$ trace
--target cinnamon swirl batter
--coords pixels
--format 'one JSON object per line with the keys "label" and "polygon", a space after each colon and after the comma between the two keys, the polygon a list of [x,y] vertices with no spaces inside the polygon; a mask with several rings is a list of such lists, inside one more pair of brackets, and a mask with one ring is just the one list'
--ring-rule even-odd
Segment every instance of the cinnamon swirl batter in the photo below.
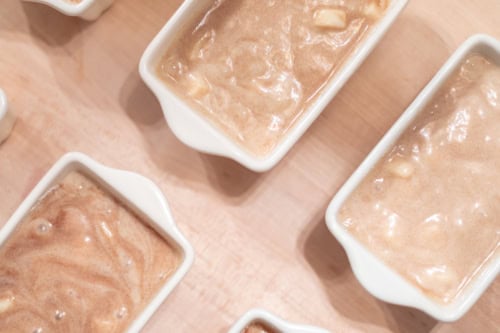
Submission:
{"label": "cinnamon swirl batter", "polygon": [[152,229],[147,226],[119,202],[81,173],[72,172],[43,196],[0,248],[0,332],[56,333],[87,332],[123,332],[151,300],[180,264],[180,254]]}

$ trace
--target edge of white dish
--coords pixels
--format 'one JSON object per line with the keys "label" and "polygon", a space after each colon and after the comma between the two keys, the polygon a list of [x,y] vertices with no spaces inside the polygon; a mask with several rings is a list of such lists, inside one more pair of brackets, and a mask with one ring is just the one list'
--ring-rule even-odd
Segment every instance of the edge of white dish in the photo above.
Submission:
{"label": "edge of white dish", "polygon": [[269,312],[262,309],[252,309],[243,315],[231,328],[227,333],[242,333],[245,328],[252,323],[257,322],[262,323],[280,332],[287,333],[330,333],[327,330],[311,326],[293,324],[286,321],[280,318]]}
{"label": "edge of white dish", "polygon": [[337,193],[331,202],[326,213],[326,221],[328,228],[344,248],[348,256],[352,268],[355,275],[364,288],[377,298],[390,303],[416,308],[425,312],[435,318],[442,321],[455,321],[464,315],[474,304],[497,276],[500,270],[500,258],[492,262],[471,284],[456,300],[449,304],[444,305],[426,295],[419,289],[410,283],[393,270],[387,266],[353,237],[341,224],[337,219],[338,212],[346,200],[372,169],[394,144],[405,131],[419,113],[425,108],[442,86],[462,63],[470,53],[480,53],[492,59],[500,64],[500,41],[486,35],[475,35],[463,43],[391,128]]}
{"label": "edge of white dish", "polygon": [[15,122],[15,117],[12,112],[9,110],[7,97],[2,89],[0,89],[0,144],[9,136]]}
{"label": "edge of white dish", "polygon": [[70,16],[76,16],[86,20],[95,20],[112,4],[114,0],[81,0],[81,2],[74,4],[64,0],[22,0],[28,2],[32,2],[47,5],[64,14]]}

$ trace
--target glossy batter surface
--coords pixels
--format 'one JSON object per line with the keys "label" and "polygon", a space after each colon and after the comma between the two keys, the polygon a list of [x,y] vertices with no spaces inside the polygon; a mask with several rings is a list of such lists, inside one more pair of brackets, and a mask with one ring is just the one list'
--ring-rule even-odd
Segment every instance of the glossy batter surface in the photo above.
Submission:
{"label": "glossy batter surface", "polygon": [[68,175],[57,185],[48,191],[0,248],[0,332],[25,332],[32,333],[59,332],[63,333],[80,332],[124,332],[177,268],[181,259],[178,252],[154,231],[87,177],[74,171]]}
{"label": "glossy batter surface", "polygon": [[380,258],[429,295],[445,303],[453,301],[475,276],[479,274],[492,258],[497,258],[499,254],[500,232],[500,68],[478,54],[469,57],[438,95],[419,116],[397,142],[393,148],[369,174],[354,192],[341,209],[339,218],[346,228]]}
{"label": "glossy batter surface", "polygon": [[243,330],[242,333],[278,333],[277,331],[270,328],[260,323],[252,323]]}
{"label": "glossy batter surface", "polygon": [[387,4],[385,0],[335,0],[331,1],[301,0],[235,0],[231,1],[219,0],[214,2],[210,9],[191,26],[171,45],[158,66],[157,73],[176,93],[237,143],[255,156],[265,156],[273,150],[285,134],[296,122],[329,80],[355,49],[372,24],[382,16]]}

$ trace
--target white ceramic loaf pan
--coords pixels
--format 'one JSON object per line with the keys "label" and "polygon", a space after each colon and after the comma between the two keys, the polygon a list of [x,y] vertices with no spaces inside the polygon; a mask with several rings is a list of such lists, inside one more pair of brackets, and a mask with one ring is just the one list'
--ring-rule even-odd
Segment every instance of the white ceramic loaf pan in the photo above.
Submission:
{"label": "white ceramic loaf pan", "polygon": [[142,56],[139,68],[142,78],[157,97],[161,105],[166,119],[173,132],[182,142],[191,147],[202,152],[231,158],[253,171],[262,172],[269,170],[278,163],[311,125],[373,49],[403,9],[408,0],[391,0],[386,12],[361,43],[354,53],[347,59],[345,63],[327,83],[322,92],[305,112],[295,126],[289,130],[278,146],[271,153],[264,157],[256,157],[250,154],[212,125],[202,116],[170,90],[156,74],[156,69],[161,58],[178,35],[194,19],[207,10],[214,0],[186,0],[149,45]]}
{"label": "white ceramic loaf pan", "polygon": [[300,325],[294,324],[287,322],[280,318],[264,310],[260,309],[252,309],[242,316],[234,325],[229,331],[228,333],[242,333],[245,328],[249,325],[253,323],[260,323],[265,325],[272,329],[273,329],[280,333],[329,333],[328,331],[320,328],[309,326]]}
{"label": "white ceramic loaf pan", "polygon": [[1,88],[0,91],[0,143],[2,143],[9,135],[15,122],[15,118],[11,111],[9,111],[7,98],[5,94]]}
{"label": "white ceramic loaf pan", "polygon": [[82,0],[79,2],[72,3],[71,0],[25,0],[23,1],[39,3],[49,6],[66,15],[71,16],[75,16],[80,17],[86,20],[95,20],[111,5],[114,0]]}
{"label": "white ceramic loaf pan", "polygon": [[467,40],[453,55],[392,127],[338,192],[330,204],[326,213],[326,221],[329,229],[345,249],[355,275],[362,285],[372,294],[382,300],[392,303],[417,308],[442,321],[455,321],[464,315],[473,305],[496,277],[500,270],[500,257],[493,261],[454,302],[444,305],[427,296],[416,287],[411,284],[377,258],[355,239],[340,223],[337,218],[340,209],[346,200],[371,170],[395,143],[417,116],[433,98],[440,88],[463,62],[470,53],[477,53],[482,54],[500,64],[500,42],[491,37],[483,35],[476,35]]}
{"label": "white ceramic loaf pan", "polygon": [[150,224],[162,237],[178,248],[182,256],[182,261],[175,273],[171,276],[145,309],[132,323],[127,332],[132,333],[139,332],[144,325],[186,274],[194,261],[194,253],[192,247],[180,232],[172,217],[167,203],[160,189],[150,180],[140,175],[130,172],[108,168],[80,153],[68,153],[61,158],[46,174],[27,197],[0,231],[0,245],[8,238],[11,233],[40,198],[55,184],[68,173],[75,170],[83,172],[120,200],[123,204],[143,218],[145,222]]}

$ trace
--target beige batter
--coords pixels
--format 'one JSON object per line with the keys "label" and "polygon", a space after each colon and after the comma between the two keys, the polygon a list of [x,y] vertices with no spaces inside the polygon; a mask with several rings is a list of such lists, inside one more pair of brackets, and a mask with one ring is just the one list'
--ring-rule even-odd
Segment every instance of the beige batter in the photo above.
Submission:
{"label": "beige batter", "polygon": [[370,173],[354,192],[341,209],[339,217],[344,226],[358,239],[379,257],[426,293],[445,303],[453,301],[475,276],[479,274],[492,258],[499,256],[500,231],[500,68],[481,56],[475,55],[467,59],[455,75],[396,143],[393,148]]}
{"label": "beige batter", "polygon": [[232,139],[254,155],[265,156],[271,152],[319,93],[330,77],[332,77],[357,46],[372,24],[380,18],[387,6],[387,0],[336,0],[328,1],[306,0],[236,0],[230,1],[216,0],[206,14],[199,18],[171,45],[158,66],[157,73],[174,91]]}
{"label": "beige batter", "polygon": [[277,333],[275,330],[271,329],[268,327],[259,323],[252,323],[244,329],[242,333]]}
{"label": "beige batter", "polygon": [[0,249],[0,332],[25,332],[30,333],[123,332],[150,301],[180,264],[180,255],[165,240],[107,193],[98,187],[88,178],[79,173],[73,172],[67,176],[41,199]]}

